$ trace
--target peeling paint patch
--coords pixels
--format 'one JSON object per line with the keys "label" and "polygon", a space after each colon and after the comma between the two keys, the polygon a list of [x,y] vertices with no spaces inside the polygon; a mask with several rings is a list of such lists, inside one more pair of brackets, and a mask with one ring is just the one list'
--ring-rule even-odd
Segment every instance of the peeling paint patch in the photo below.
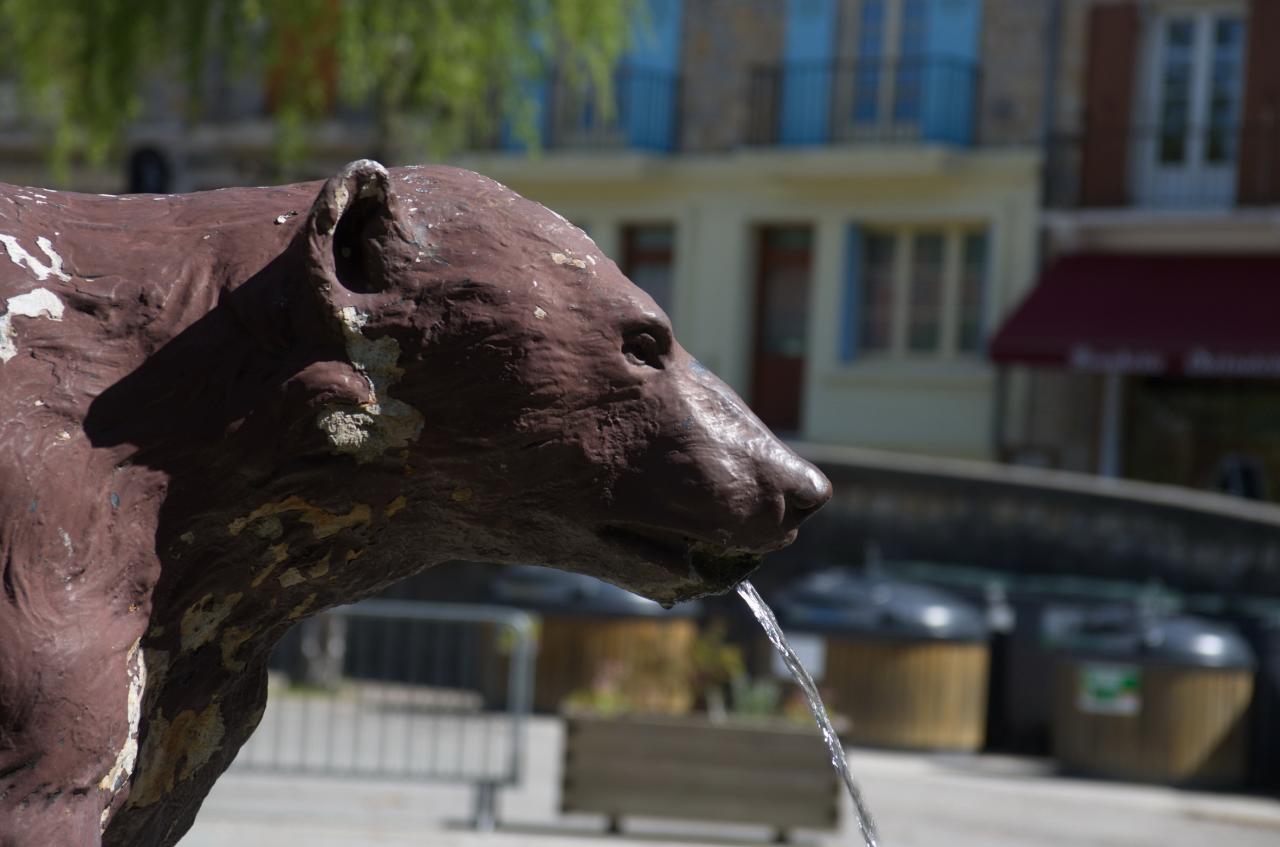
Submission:
{"label": "peeling paint patch", "polygon": [[345,529],[356,526],[369,524],[372,519],[372,510],[367,504],[355,504],[346,515],[340,515],[316,506],[297,496],[293,495],[282,501],[263,504],[247,516],[235,520],[227,526],[231,536],[237,536],[250,524],[262,518],[287,513],[299,513],[299,520],[311,526],[315,538],[327,538]]}
{"label": "peeling paint patch", "polygon": [[257,523],[254,528],[254,532],[258,537],[269,540],[275,540],[280,538],[283,534],[283,527],[279,518],[273,516],[269,516]]}
{"label": "peeling paint patch", "polygon": [[71,277],[63,270],[63,260],[53,249],[51,241],[43,236],[36,238],[36,244],[49,260],[48,265],[27,252],[18,242],[17,238],[11,235],[0,234],[0,244],[3,244],[11,261],[20,267],[24,267],[31,271],[39,280],[44,281],[51,275],[68,282]]}
{"label": "peeling paint patch", "polygon": [[64,304],[54,293],[44,288],[38,288],[30,292],[7,299],[6,313],[0,316],[0,361],[8,362],[18,354],[12,321],[14,317],[46,318],[55,321],[61,321],[64,313]]}
{"label": "peeling paint patch", "polygon": [[318,595],[312,593],[304,601],[293,608],[288,616],[288,620],[297,620],[307,613],[316,600]]}
{"label": "peeling paint patch", "polygon": [[325,434],[336,451],[354,456],[358,462],[370,461],[388,450],[402,448],[418,437],[423,425],[422,415],[410,405],[389,396],[389,390],[404,374],[398,363],[400,352],[399,343],[392,337],[369,339],[362,333],[369,317],[354,307],[344,307],[336,315],[342,331],[348,359],[365,379],[369,387],[371,399],[354,410],[346,409],[327,410],[317,418],[317,425]]}
{"label": "peeling paint patch", "polygon": [[202,646],[211,640],[220,626],[230,614],[243,595],[238,592],[219,599],[211,593],[206,595],[187,610],[181,621],[180,636],[181,648],[183,652],[189,652]]}
{"label": "peeling paint patch", "polygon": [[211,702],[201,713],[190,709],[180,712],[171,722],[158,713],[151,718],[147,735],[142,747],[141,757],[147,764],[134,783],[130,796],[130,803],[135,806],[146,807],[157,803],[174,790],[175,783],[187,780],[220,750],[225,731],[219,703]]}
{"label": "peeling paint patch", "polygon": [[297,568],[290,568],[280,575],[278,579],[280,585],[284,588],[288,588],[306,581],[305,578]]}
{"label": "peeling paint patch", "polygon": [[386,518],[393,518],[395,514],[405,508],[407,504],[407,498],[402,495],[397,497],[386,506],[384,513]]}
{"label": "peeling paint patch", "polygon": [[587,265],[585,261],[581,258],[573,257],[561,252],[551,252],[550,256],[553,262],[558,265],[567,265],[579,269],[586,269]]}
{"label": "peeling paint patch", "polygon": [[64,528],[58,528],[58,533],[64,547],[69,554],[74,554],[74,547],[69,533]]}
{"label": "peeling paint patch", "polygon": [[288,556],[288,544],[281,543],[268,548],[263,557],[265,566],[262,570],[251,582],[251,587],[257,588],[275,569],[278,565],[286,560]]}
{"label": "peeling paint patch", "polygon": [[230,627],[225,631],[221,640],[221,648],[223,667],[234,672],[244,671],[247,663],[237,658],[240,647],[254,635],[253,630],[247,627]]}
{"label": "peeling paint patch", "polygon": [[144,655],[140,648],[140,639],[136,639],[129,649],[126,660],[128,683],[126,713],[128,724],[128,730],[125,742],[120,750],[112,767],[99,783],[99,788],[108,792],[107,803],[99,822],[105,828],[112,799],[133,773],[138,754],[138,732],[140,723],[142,702],[147,680],[147,666]]}
{"label": "peeling paint patch", "polygon": [[535,318],[541,320],[546,318],[548,313],[540,307],[535,307],[533,314]]}
{"label": "peeling paint patch", "polygon": [[330,559],[331,553],[326,553],[324,557],[321,559],[307,571],[308,577],[314,579],[322,577],[329,573],[330,565]]}

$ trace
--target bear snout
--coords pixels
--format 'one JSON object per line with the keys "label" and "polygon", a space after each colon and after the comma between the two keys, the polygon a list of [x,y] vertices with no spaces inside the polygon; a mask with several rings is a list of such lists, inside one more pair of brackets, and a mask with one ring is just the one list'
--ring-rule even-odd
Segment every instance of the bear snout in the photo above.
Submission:
{"label": "bear snout", "polygon": [[785,519],[788,524],[798,525],[811,514],[819,509],[830,500],[833,492],[831,483],[821,471],[806,461],[800,460],[801,467],[798,473],[789,473],[781,486],[785,503]]}
{"label": "bear snout", "polygon": [[756,489],[759,500],[756,510],[738,527],[730,546],[747,552],[766,553],[783,547],[793,542],[799,525],[829,501],[832,495],[832,485],[823,473],[810,463],[801,458],[761,425],[757,443],[763,442],[763,448],[752,452],[754,460],[748,464],[752,478],[749,484]]}
{"label": "bear snout", "polygon": [[832,485],[823,473],[780,440],[725,383],[701,367],[683,369],[676,383],[683,419],[692,423],[675,437],[681,448],[677,453],[694,471],[700,483],[686,487],[686,496],[668,504],[689,522],[684,529],[696,538],[713,539],[726,550],[759,555],[785,547],[794,540],[798,526],[832,498]]}

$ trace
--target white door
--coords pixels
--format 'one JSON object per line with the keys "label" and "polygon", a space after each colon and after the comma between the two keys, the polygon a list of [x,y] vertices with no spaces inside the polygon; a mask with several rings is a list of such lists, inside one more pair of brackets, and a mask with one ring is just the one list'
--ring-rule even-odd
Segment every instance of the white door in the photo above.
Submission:
{"label": "white door", "polygon": [[1245,16],[1238,10],[1173,11],[1158,17],[1148,53],[1148,81],[1145,114],[1134,130],[1140,154],[1134,194],[1142,205],[1196,207],[1231,205],[1234,201],[1242,102],[1245,37]]}

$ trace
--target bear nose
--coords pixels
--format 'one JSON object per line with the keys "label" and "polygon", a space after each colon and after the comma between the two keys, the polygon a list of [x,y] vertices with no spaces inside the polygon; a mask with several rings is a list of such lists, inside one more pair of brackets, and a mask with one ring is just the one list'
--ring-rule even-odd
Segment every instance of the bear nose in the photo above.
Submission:
{"label": "bear nose", "polygon": [[831,483],[824,474],[815,467],[805,462],[804,471],[784,494],[788,513],[797,518],[802,518],[822,507],[831,499],[833,491]]}

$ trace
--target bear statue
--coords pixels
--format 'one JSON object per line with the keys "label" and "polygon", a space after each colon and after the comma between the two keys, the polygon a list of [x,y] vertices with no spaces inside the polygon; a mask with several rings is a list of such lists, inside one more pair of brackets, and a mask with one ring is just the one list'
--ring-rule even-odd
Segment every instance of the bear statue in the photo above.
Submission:
{"label": "bear statue", "polygon": [[325,182],[172,196],[94,196],[0,185],[0,701],[0,847],[172,846],[190,826],[203,798],[258,723],[266,701],[266,655],[291,624],[444,561],[531,562],[587,573],[667,604],[731,588],[758,565],[761,555],[790,543],[800,522],[831,497],[829,481],[775,438],[731,391],[675,342],[667,316],[578,230],[557,214],[476,173],[445,167],[386,168],[361,159]]}

